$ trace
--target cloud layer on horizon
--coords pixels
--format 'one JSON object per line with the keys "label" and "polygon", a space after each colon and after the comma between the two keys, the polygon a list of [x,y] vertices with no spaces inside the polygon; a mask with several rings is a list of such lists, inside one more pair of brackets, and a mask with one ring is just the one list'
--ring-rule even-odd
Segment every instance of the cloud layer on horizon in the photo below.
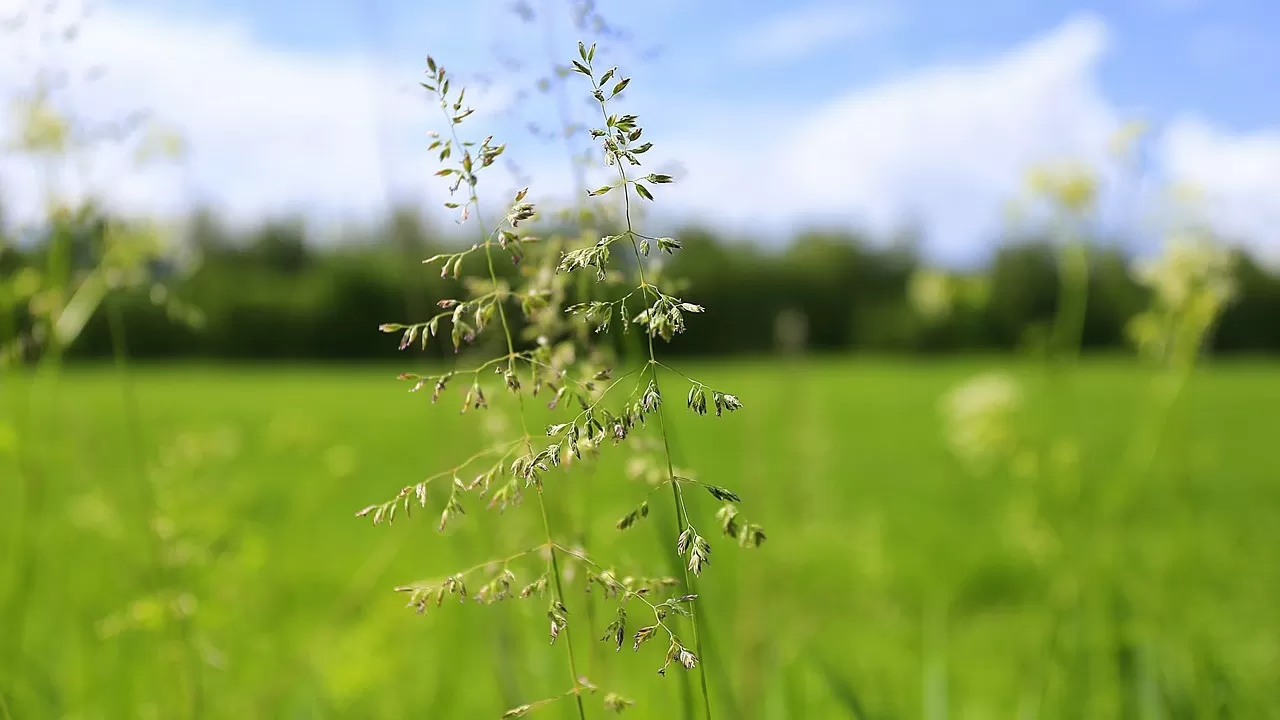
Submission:
{"label": "cloud layer on horizon", "polygon": [[[1102,163],[1109,139],[1126,118],[1098,89],[1098,70],[1111,41],[1105,21],[1088,15],[1069,19],[1050,32],[977,62],[921,68],[872,86],[851,87],[830,67],[832,95],[803,107],[736,107],[733,98],[711,97],[696,121],[655,138],[655,160],[678,158],[686,172],[680,184],[664,188],[657,207],[665,220],[699,219],[757,235],[786,232],[807,224],[848,223],[884,234],[909,223],[923,231],[930,251],[945,259],[960,260],[981,250],[1003,226],[1005,202],[1017,192],[1029,164],[1062,159]],[[72,98],[76,111],[106,116],[143,105],[180,132],[191,150],[183,169],[98,177],[108,199],[128,210],[175,212],[197,203],[208,204],[244,222],[292,211],[329,219],[373,219],[392,199],[443,200],[425,144],[436,113],[420,94],[402,90],[421,70],[352,53],[303,52],[272,47],[230,21],[197,22],[103,6],[87,26],[68,61],[75,66],[99,57],[110,67],[106,79]],[[1280,258],[1280,204],[1273,199],[1280,184],[1280,128],[1247,136],[1224,131],[1205,118],[1172,117],[1151,140],[1151,165],[1158,175],[1177,176],[1201,189],[1211,221],[1273,259]],[[39,209],[35,167],[0,157],[0,193],[12,216],[30,216]],[[468,97],[496,128],[515,91],[497,83],[487,93],[472,91]],[[0,50],[0,101],[8,101],[26,79]],[[546,157],[526,154],[535,179],[562,181],[567,174]],[[704,131],[730,122],[736,114],[742,130],[734,137]],[[759,50],[795,56],[804,50],[792,41]],[[800,7],[799,20],[817,12]],[[820,32],[811,42],[831,40]]]}

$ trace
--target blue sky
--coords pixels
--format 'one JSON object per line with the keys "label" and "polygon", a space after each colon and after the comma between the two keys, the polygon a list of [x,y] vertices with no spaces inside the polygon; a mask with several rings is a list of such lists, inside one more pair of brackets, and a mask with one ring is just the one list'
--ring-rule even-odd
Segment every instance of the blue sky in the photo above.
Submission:
{"label": "blue sky", "polygon": [[[1146,146],[1152,176],[1138,190],[1107,174],[1116,219],[1131,223],[1148,188],[1164,180],[1188,181],[1201,191],[1204,212],[1224,231],[1280,258],[1280,97],[1273,93],[1280,65],[1280,4],[1245,0],[1119,0],[1109,3],[998,0],[885,2],[854,0],[716,0],[601,3],[600,12],[633,35],[627,47],[610,47],[608,59],[635,77],[626,105],[643,120],[658,163],[675,168],[682,181],[658,199],[655,220],[706,219],[741,233],[769,239],[808,224],[845,224],[886,234],[908,223],[923,227],[929,251],[942,260],[965,261],[988,249],[1027,165],[1069,158],[1104,164],[1107,140],[1126,119],[1143,119],[1153,127]],[[552,118],[549,97],[523,93],[549,61],[548,37],[556,38],[559,58],[571,56],[576,38],[561,0],[528,0],[538,20],[523,24],[504,0],[438,3],[403,0],[315,0],[306,4],[249,0],[119,0],[99,4],[65,63],[103,62],[113,73],[107,86],[67,100],[88,113],[145,105],[187,137],[192,152],[181,168],[153,170],[100,185],[124,206],[166,212],[197,203],[215,204],[243,221],[294,211],[325,219],[374,217],[391,197],[432,208],[442,197],[423,140],[434,119],[415,88],[429,52],[460,75],[484,75],[489,91],[474,93],[478,131],[499,135],[544,202],[567,201],[568,169],[561,147],[535,141],[521,129],[526,121]],[[0,94],[21,84],[20,65],[0,71]],[[11,166],[0,188],[13,204],[21,171]],[[524,59],[522,71],[504,71],[499,54]],[[573,112],[589,120],[588,107],[575,103]],[[28,0],[0,0],[5,8]]]}
{"label": "blue sky", "polygon": [[[799,48],[764,77],[794,83],[789,95],[806,98],[832,76],[823,67],[841,67],[840,82],[872,83],[933,65],[981,60],[1028,39],[1048,33],[1070,17],[1089,13],[1106,21],[1115,43],[1098,68],[1102,90],[1122,105],[1157,114],[1201,112],[1232,131],[1267,129],[1280,119],[1280,96],[1265,91],[1280,73],[1280,5],[1259,0],[1118,0],[1108,3],[1081,3],[1068,0],[978,0],[962,3],[940,0],[870,3],[836,0],[808,6],[855,18],[851,32]],[[265,45],[309,52],[386,52],[387,40],[395,57],[418,57],[429,49],[421,45],[436,17],[470,25],[466,34],[484,37],[484,13],[470,13],[410,0],[321,0],[307,4],[253,0],[122,0],[119,5],[198,21],[214,18],[247,26]],[[708,60],[699,50],[709,42],[804,14],[805,5],[771,0],[706,0],[698,3],[663,1],[655,3],[615,4],[600,11],[633,31],[639,45],[665,48],[669,59]],[[728,66],[727,97],[751,93],[752,76]],[[458,55],[455,64],[486,60],[469,52]],[[654,74],[670,69],[671,63],[658,62]],[[539,11],[546,3],[535,0],[529,4]]]}

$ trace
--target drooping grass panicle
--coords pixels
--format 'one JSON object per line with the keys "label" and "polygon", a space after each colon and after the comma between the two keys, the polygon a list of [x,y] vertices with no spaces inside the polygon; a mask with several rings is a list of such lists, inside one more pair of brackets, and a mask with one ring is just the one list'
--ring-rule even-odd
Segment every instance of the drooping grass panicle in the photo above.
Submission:
{"label": "drooping grass panicle", "polygon": [[[469,496],[488,496],[488,506],[501,511],[520,502],[530,489],[535,496],[543,538],[532,548],[432,580],[399,586],[420,613],[452,596],[486,603],[548,595],[547,627],[552,645],[563,635],[573,687],[567,693],[512,708],[507,715],[516,718],[557,699],[574,697],[579,717],[586,717],[583,695],[595,687],[578,672],[565,593],[567,565],[581,565],[587,592],[597,586],[616,607],[601,639],[619,650],[627,642],[636,651],[658,635],[667,640],[661,675],[674,664],[688,670],[699,669],[706,718],[711,716],[694,581],[711,562],[711,541],[695,525],[684,490],[697,487],[722,504],[714,522],[742,546],[759,546],[766,538],[760,526],[739,520],[739,495],[732,489],[703,481],[675,468],[663,405],[662,370],[689,383],[685,406],[693,413],[723,415],[742,408],[742,400],[658,362],[654,340],[686,332],[686,316],[704,312],[702,307],[672,295],[645,267],[650,253],[675,253],[681,245],[675,238],[645,236],[636,229],[631,211],[631,194],[653,200],[651,185],[671,184],[672,177],[657,172],[630,178],[622,162],[635,165],[652,144],[635,144],[642,133],[634,116],[611,116],[607,103],[630,83],[618,78],[606,97],[603,89],[617,69],[596,76],[591,65],[595,50],[580,43],[574,69],[590,78],[606,124],[591,135],[604,141],[606,162],[619,170],[617,184],[588,192],[593,197],[621,189],[625,230],[576,248],[556,242],[552,259],[523,228],[539,215],[524,189],[514,195],[500,224],[486,225],[477,193],[478,175],[506,150],[490,136],[479,142],[462,140],[457,129],[473,112],[442,66],[429,57],[426,88],[439,103],[449,128],[432,136],[431,149],[443,165],[436,175],[448,181],[451,199],[444,206],[478,227],[474,245],[426,259],[446,277],[464,280],[467,296],[438,301],[439,312],[424,321],[382,324],[380,331],[398,335],[402,351],[447,335],[456,353],[473,344],[487,330],[500,329],[504,351],[473,366],[434,373],[401,373],[414,392],[430,387],[433,404],[454,384],[463,394],[462,412],[487,409],[509,393],[521,436],[497,443],[356,513],[380,525],[440,498],[439,530],[466,513]],[[636,452],[646,453],[642,431],[655,416],[665,472],[648,493],[670,486],[679,535],[670,541],[683,566],[684,581],[623,572],[560,540],[552,529],[546,497],[546,475],[591,453],[632,440]],[[615,374],[612,353],[594,340],[607,335],[615,316],[625,333],[635,324],[645,332],[646,352],[640,365]],[[638,284],[618,300],[592,300],[617,276],[610,266],[610,246],[619,241],[632,249]],[[548,396],[547,408],[567,415],[545,427],[548,444],[535,442],[525,410],[525,394]],[[504,253],[517,267],[535,255],[544,268],[518,273],[525,282],[513,284],[498,273],[495,258]],[[649,497],[616,524],[622,530],[648,515]],[[578,278],[578,303],[563,308],[569,276]],[[686,644],[671,619],[679,616],[689,621],[693,643]],[[533,332],[519,335],[512,315],[516,306]],[[632,702],[611,692],[605,705],[621,711]],[[544,571],[530,575],[524,566],[535,554],[544,561]],[[500,376],[506,391],[486,389],[485,378]],[[637,606],[642,620],[632,619]]]}
{"label": "drooping grass panicle", "polygon": [[[602,148],[605,165],[616,170],[616,180],[588,191],[589,196],[598,197],[621,191],[624,227],[620,232],[602,237],[595,245],[565,253],[559,268],[567,272],[586,270],[600,282],[604,282],[616,243],[630,248],[635,264],[638,285],[618,300],[587,302],[567,309],[582,316],[600,333],[608,330],[616,317],[625,333],[635,324],[645,331],[648,357],[637,390],[644,385],[638,399],[615,425],[615,438],[625,437],[631,417],[656,416],[679,533],[674,546],[678,555],[685,559],[685,584],[689,595],[696,596],[695,579],[710,562],[711,543],[696,529],[688,509],[680,478],[675,471],[666,419],[662,413],[663,392],[654,340],[659,337],[667,341],[686,330],[686,316],[703,313],[704,307],[669,294],[646,273],[646,259],[652,254],[673,254],[682,247],[678,239],[646,235],[637,230],[632,210],[632,195],[653,202],[655,186],[671,184],[675,178],[664,173],[636,171],[630,176],[627,169],[642,167],[641,156],[653,149],[653,143],[642,139],[643,130],[636,115],[611,113],[610,102],[624,92],[632,78],[622,76],[616,66],[598,73],[594,65],[596,47],[578,43],[578,58],[571,62],[573,70],[591,82],[591,95],[599,106],[602,124],[590,131]],[[725,503],[719,515],[725,534],[743,531],[736,522],[738,495],[725,488],[710,486],[712,497]],[[673,642],[667,658],[692,669],[704,655],[696,612],[690,614],[696,655]],[[686,404],[695,414],[706,414],[708,386],[683,376],[691,382]],[[737,396],[710,389],[711,401],[717,416],[743,407]],[[620,529],[626,529],[648,513],[648,499],[617,522]],[[704,715],[711,718],[711,703],[704,669],[699,669]],[[764,538],[764,531],[752,525],[745,535],[757,546]]]}
{"label": "drooping grass panicle", "polygon": [[[373,515],[374,522],[393,519],[397,507],[426,506],[428,482],[451,475],[453,480],[439,521],[442,530],[451,518],[466,513],[461,499],[467,492],[490,493],[489,506],[501,510],[520,502],[526,488],[534,487],[544,535],[543,545],[495,563],[487,562],[435,582],[398,587],[410,595],[410,605],[423,611],[429,602],[441,603],[446,595],[467,596],[467,575],[496,564],[502,569],[481,586],[474,597],[492,602],[510,596],[515,577],[509,566],[512,561],[538,550],[545,550],[545,572],[516,595],[522,599],[543,594],[549,585],[553,592],[548,613],[551,643],[562,634],[579,717],[586,718],[574,649],[569,633],[563,586],[539,471],[559,463],[559,457],[535,449],[526,418],[523,395],[527,388],[536,395],[548,379],[541,369],[552,367],[545,343],[534,349],[517,351],[507,304],[517,298],[526,317],[538,309],[537,295],[511,287],[496,273],[495,250],[505,252],[517,266],[537,239],[524,234],[520,226],[536,217],[535,206],[526,200],[528,189],[516,193],[501,224],[490,228],[484,222],[477,190],[479,173],[493,164],[506,148],[489,137],[478,143],[460,139],[457,129],[475,110],[465,105],[465,88],[454,85],[444,67],[428,57],[427,80],[421,85],[436,98],[448,125],[445,133],[434,133],[431,148],[444,166],[435,174],[450,181],[450,198],[445,207],[458,213],[460,224],[474,217],[478,228],[478,242],[461,252],[440,254],[424,261],[428,264],[440,262],[441,276],[459,278],[473,257],[483,260],[483,282],[471,283],[476,292],[466,299],[444,299],[437,304],[445,311],[424,322],[408,325],[386,324],[379,328],[385,332],[401,332],[401,350],[434,337],[447,319],[455,352],[493,324],[500,329],[506,352],[471,369],[426,376],[405,373],[400,378],[414,381],[413,391],[432,383],[434,403],[452,380],[459,375],[469,378],[461,412],[489,407],[480,378],[491,368],[514,398],[521,435],[518,440],[484,451],[447,472],[405,488],[389,502],[364,508],[358,515]],[[464,483],[456,472],[482,457],[487,463],[469,483]],[[565,386],[554,387],[564,372],[552,372],[552,392],[561,392]],[[461,201],[453,200],[461,189]]]}

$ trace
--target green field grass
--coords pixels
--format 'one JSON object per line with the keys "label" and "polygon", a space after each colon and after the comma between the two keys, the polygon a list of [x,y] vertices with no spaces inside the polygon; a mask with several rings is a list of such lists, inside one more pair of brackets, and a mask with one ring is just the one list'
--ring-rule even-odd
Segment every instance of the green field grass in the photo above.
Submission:
{"label": "green field grass", "polygon": [[[747,407],[725,418],[697,418],[672,401],[676,463],[741,494],[743,515],[766,526],[768,542],[745,550],[720,537],[701,586],[711,632],[704,662],[720,718],[1280,718],[1280,365],[1222,363],[1196,374],[1172,416],[1148,473],[1134,483],[1134,509],[1116,526],[1097,525],[1088,508],[1106,493],[1136,426],[1143,427],[1151,373],[1121,361],[1088,361],[1072,379],[1044,382],[1033,365],[1012,366],[1026,385],[1036,437],[1051,438],[1045,462],[1072,464],[1080,485],[1052,491],[1075,509],[1054,562],[1041,562],[1008,531],[1011,502],[1030,490],[1017,474],[974,475],[946,447],[937,401],[955,383],[1006,361],[835,361],[706,365],[683,369],[742,397]],[[544,600],[510,600],[490,606],[451,603],[418,617],[392,589],[397,583],[438,576],[539,544],[540,521],[529,503],[498,517],[473,499],[461,521],[439,534],[434,511],[375,528],[353,514],[484,446],[484,412],[458,417],[456,397],[435,406],[394,379],[398,369],[280,369],[134,368],[131,391],[111,369],[70,369],[55,383],[6,381],[0,418],[0,599],[0,718],[483,718],[568,688],[564,651],[548,646]],[[547,476],[552,525],[562,543],[581,543],[625,569],[662,567],[675,539],[666,505],[623,534],[613,527],[647,492],[607,451],[601,461]],[[584,674],[602,690],[586,703],[592,718],[606,715],[599,698],[611,689],[638,701],[628,717],[679,718],[688,688],[683,669],[658,676],[665,645],[618,652],[598,640],[614,611],[607,600],[583,593],[580,574],[571,582],[570,625]],[[699,493],[691,510],[698,525],[714,531],[715,500]],[[568,717],[570,702],[538,709],[536,717]],[[539,568],[512,566],[527,583]]]}

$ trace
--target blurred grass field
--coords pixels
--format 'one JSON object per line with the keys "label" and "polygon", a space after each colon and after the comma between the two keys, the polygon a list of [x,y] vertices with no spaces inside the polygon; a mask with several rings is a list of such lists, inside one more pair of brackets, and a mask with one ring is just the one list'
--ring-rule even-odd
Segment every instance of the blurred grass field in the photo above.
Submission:
{"label": "blurred grass field", "polygon": [[[1025,382],[1036,425],[1051,436],[1076,440],[1056,447],[1090,484],[1107,482],[1141,418],[1151,373],[1126,360],[1088,360],[1069,383],[1041,380],[1039,367],[1005,360],[840,360],[711,364],[682,368],[741,396],[745,410],[720,419],[694,417],[670,397],[677,465],[714,469],[699,478],[739,492],[744,516],[765,526],[769,541],[752,551],[712,535],[712,566],[700,587],[711,621],[705,661],[719,718],[891,718],[1280,717],[1280,459],[1280,366],[1258,362],[1216,363],[1196,373],[1170,422],[1132,520],[1100,546],[1121,570],[1117,587],[1076,583],[1074,611],[1054,621],[1061,585],[1007,531],[1016,477],[967,473],[946,447],[937,403],[948,388],[982,370],[1006,366]],[[281,366],[269,369],[132,368],[126,382],[111,368],[72,368],[54,382],[6,380],[0,426],[0,520],[3,560],[0,686],[6,718],[494,718],[513,705],[562,692],[569,686],[564,654],[548,650],[544,600],[508,600],[491,607],[452,603],[418,617],[391,588],[399,583],[446,574],[539,544],[540,525],[532,504],[510,509],[500,523],[475,499],[444,535],[435,530],[439,495],[426,513],[375,528],[352,514],[484,446],[484,412],[458,417],[452,394],[435,406],[394,379],[398,368],[329,369]],[[658,567],[676,541],[664,505],[624,534],[613,527],[647,492],[606,450],[601,461],[548,476],[552,527],[586,527],[584,535],[557,537],[627,566]],[[568,618],[584,674],[602,690],[586,704],[593,718],[607,714],[598,698],[611,690],[641,701],[627,717],[679,718],[687,685],[682,669],[659,678],[663,647],[614,650],[598,640],[614,611],[601,596],[584,594],[578,576]],[[697,494],[694,523],[715,529],[713,498]],[[1067,547],[1064,554],[1091,568],[1097,549]],[[536,710],[536,717],[565,717],[571,702]],[[524,583],[538,574],[535,560],[512,568]]]}

